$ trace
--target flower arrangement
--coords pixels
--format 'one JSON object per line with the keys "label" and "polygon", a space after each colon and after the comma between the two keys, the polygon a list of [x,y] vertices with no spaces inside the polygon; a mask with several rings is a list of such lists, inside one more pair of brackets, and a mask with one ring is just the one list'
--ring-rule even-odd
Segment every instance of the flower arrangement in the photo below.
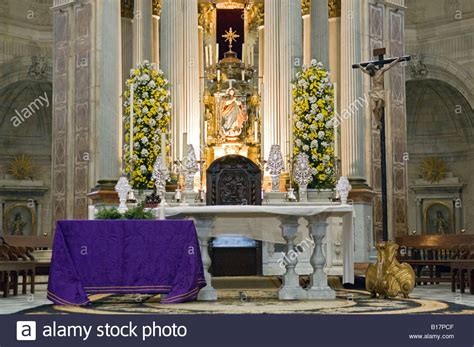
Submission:
{"label": "flower arrangement", "polygon": [[303,153],[307,155],[309,159],[309,164],[312,169],[313,175],[313,179],[307,187],[321,189],[334,187],[335,181],[334,156],[334,94],[333,87],[329,79],[329,72],[323,68],[323,64],[313,59],[310,66],[304,66],[296,75],[296,80],[292,83],[293,103],[293,118],[294,122],[293,129],[294,138],[293,155],[297,155]]}
{"label": "flower arrangement", "polygon": [[[168,81],[161,70],[157,71],[154,64],[145,61],[130,71],[130,77],[126,82],[127,89],[123,95],[125,111],[123,119],[125,133],[123,150],[126,165],[125,172],[129,175],[132,188],[141,189],[152,189],[154,184],[151,178],[154,163],[161,150],[160,141],[161,134],[169,131],[171,100]],[[133,107],[133,134],[130,134],[130,115],[131,107]],[[132,165],[130,165],[130,136],[133,136]],[[131,105],[130,89],[133,85],[133,105]]]}

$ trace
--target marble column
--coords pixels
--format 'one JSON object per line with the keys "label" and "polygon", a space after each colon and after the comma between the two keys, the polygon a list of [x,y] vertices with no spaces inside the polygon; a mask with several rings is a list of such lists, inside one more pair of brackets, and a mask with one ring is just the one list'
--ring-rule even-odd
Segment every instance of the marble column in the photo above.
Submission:
{"label": "marble column", "polygon": [[458,196],[453,199],[454,213],[454,231],[456,234],[460,234],[463,228],[462,221],[462,201],[460,196]]}
{"label": "marble column", "polygon": [[282,147],[282,153],[285,159],[291,150],[292,136],[292,123],[291,110],[292,102],[291,83],[298,69],[303,63],[303,29],[301,5],[301,1],[285,0],[265,0],[265,26],[264,63],[265,67],[263,105],[264,103],[263,126],[264,147],[263,151],[264,159],[268,157],[271,145],[278,144]]}
{"label": "marble column", "polygon": [[184,15],[183,22],[177,25],[184,25],[184,36],[182,42],[184,42],[183,49],[184,65],[182,69],[184,73],[183,84],[183,92],[182,94],[184,106],[184,122],[182,132],[187,132],[187,144],[191,144],[194,146],[197,158],[200,158],[200,140],[201,118],[201,110],[199,90],[200,86],[199,73],[199,43],[198,20],[198,0],[183,0]]}
{"label": "marble column", "polygon": [[121,22],[122,48],[122,86],[125,86],[125,80],[129,78],[131,69],[134,68],[134,58],[133,49],[129,49],[133,46],[134,39],[133,38],[133,20],[130,18],[122,17]]}
{"label": "marble column", "polygon": [[102,38],[98,42],[99,46],[97,52],[97,67],[96,72],[97,76],[96,85],[99,101],[95,105],[95,143],[96,147],[95,154],[95,172],[97,181],[102,180],[116,181],[120,175],[121,169],[121,136],[122,130],[120,97],[122,93],[121,64],[121,21],[120,2],[113,0],[103,0],[97,4],[100,18],[96,34]]}
{"label": "marble column", "polygon": [[[160,57],[161,67],[171,84],[171,94],[173,106],[171,117],[171,124],[172,142],[176,145],[172,146],[172,156],[173,160],[181,158],[183,133],[187,133],[188,143],[193,145],[196,150],[200,148],[200,114],[199,85],[199,45],[197,0],[163,0],[160,24],[161,28],[160,39]],[[199,157],[199,150],[195,153]]]}
{"label": "marble column", "polygon": [[[361,42],[362,38],[361,27],[361,0],[347,0],[342,2],[341,27],[341,81],[343,81],[340,86],[340,103],[342,154],[342,175],[347,177],[357,184],[364,185],[366,181],[365,156],[365,134],[364,101],[362,78],[362,73],[356,69],[352,69],[352,64],[357,63],[361,61]],[[355,187],[354,183],[351,184]]]}
{"label": "marble column", "polygon": [[134,36],[135,40],[134,51],[134,65],[143,62],[143,60],[147,60],[151,62],[153,57],[152,50],[153,45],[152,40],[153,36],[152,5],[152,0],[135,0],[135,7],[133,25],[134,23]]}
{"label": "marble column", "polygon": [[423,217],[424,219],[423,210],[423,199],[419,198],[417,198],[416,201],[416,232],[418,235],[422,235],[423,233]]}
{"label": "marble column", "polygon": [[329,69],[329,30],[328,5],[327,1],[317,0],[311,0],[311,4],[310,8],[311,14],[311,57],[323,63],[325,69]]}
{"label": "marble column", "polygon": [[307,14],[303,16],[303,64],[308,66],[311,62],[311,15]]}
{"label": "marble column", "polygon": [[[264,38],[264,67],[265,71],[263,81],[263,122],[262,126],[263,134],[263,158],[268,158],[270,151],[270,147],[274,144],[281,144],[281,128],[278,116],[280,112],[279,107],[279,50],[279,26],[280,0],[265,0],[265,10],[264,17],[265,21]],[[286,143],[283,143],[282,149],[287,148]]]}
{"label": "marble column", "polygon": [[159,57],[160,46],[159,43],[160,32],[159,34],[160,26],[160,17],[157,15],[153,15],[152,18],[152,26],[153,30],[152,43],[152,62],[156,64],[158,68],[160,64]]}

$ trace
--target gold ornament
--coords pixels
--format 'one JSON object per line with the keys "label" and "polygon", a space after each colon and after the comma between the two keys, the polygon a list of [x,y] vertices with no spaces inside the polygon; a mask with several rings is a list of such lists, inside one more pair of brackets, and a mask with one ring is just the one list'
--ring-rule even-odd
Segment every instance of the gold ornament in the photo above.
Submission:
{"label": "gold ornament", "polygon": [[236,42],[240,35],[236,34],[238,33],[231,28],[233,27],[230,27],[229,30],[225,31],[225,34],[221,36],[226,39],[224,41],[229,43],[229,51],[232,51],[233,42]]}
{"label": "gold ornament", "polygon": [[152,7],[153,15],[160,16],[161,10],[161,0],[153,0],[152,5]]}
{"label": "gold ornament", "polygon": [[249,32],[256,31],[257,31],[260,26],[264,24],[264,4],[252,4],[247,11],[248,24],[249,28]]}
{"label": "gold ornament", "polygon": [[447,170],[446,165],[444,161],[438,158],[434,157],[430,157],[422,161],[419,172],[419,176],[427,181],[431,183],[435,183],[439,182],[447,177]]}
{"label": "gold ornament", "polygon": [[303,15],[307,15],[310,14],[310,0],[301,0],[302,12]]}
{"label": "gold ornament", "polygon": [[376,264],[370,264],[366,272],[366,288],[375,298],[377,294],[384,297],[384,298],[395,297],[401,292],[406,299],[415,286],[415,274],[411,266],[406,263],[399,263],[396,257],[397,251],[399,247],[398,244],[391,242],[377,243],[378,259]]}
{"label": "gold ornament", "polygon": [[341,0],[329,0],[328,7],[329,5],[329,18],[341,17]]}
{"label": "gold ornament", "polygon": [[34,166],[33,168],[31,157],[24,154],[15,157],[13,161],[10,165],[8,169],[8,174],[12,175],[19,180],[30,179],[34,178],[33,177]]}

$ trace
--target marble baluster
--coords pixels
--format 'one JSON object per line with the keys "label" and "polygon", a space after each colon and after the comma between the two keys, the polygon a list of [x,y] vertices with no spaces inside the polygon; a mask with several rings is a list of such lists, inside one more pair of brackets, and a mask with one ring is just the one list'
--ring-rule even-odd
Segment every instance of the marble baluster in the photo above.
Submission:
{"label": "marble baluster", "polygon": [[326,258],[323,253],[323,240],[326,235],[328,224],[327,220],[330,215],[326,213],[322,213],[307,218],[308,220],[308,226],[310,234],[313,238],[314,242],[314,249],[310,261],[313,268],[313,273],[310,278],[310,287],[307,292],[308,299],[335,299],[336,295],[335,291],[328,286],[327,275],[324,271],[324,268],[326,264]]}
{"label": "marble baluster", "polygon": [[299,224],[298,222],[299,216],[278,216],[281,223],[280,227],[282,231],[282,237],[286,240],[287,250],[285,259],[286,271],[283,277],[283,284],[279,290],[278,295],[280,300],[287,300],[306,299],[306,292],[299,284],[299,275],[296,273],[295,268],[298,262],[298,254],[294,250],[294,240],[296,237]]}
{"label": "marble baluster", "polygon": [[195,218],[195,223],[199,240],[201,253],[204,269],[204,274],[207,285],[201,289],[198,296],[198,300],[203,301],[213,301],[217,300],[217,290],[213,288],[211,280],[212,280],[209,270],[212,261],[209,254],[209,241],[210,241],[215,219],[214,217],[207,215],[200,216],[198,215],[193,217]]}

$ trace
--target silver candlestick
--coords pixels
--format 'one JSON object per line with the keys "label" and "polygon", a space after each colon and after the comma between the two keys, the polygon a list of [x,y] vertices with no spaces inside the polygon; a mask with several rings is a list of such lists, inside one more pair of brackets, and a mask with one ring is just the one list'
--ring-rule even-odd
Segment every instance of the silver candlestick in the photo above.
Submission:
{"label": "silver candlestick", "polygon": [[268,159],[266,163],[267,170],[268,170],[272,178],[272,192],[279,192],[279,187],[280,175],[284,168],[284,162],[280,146],[278,145],[272,145],[270,151]]}

